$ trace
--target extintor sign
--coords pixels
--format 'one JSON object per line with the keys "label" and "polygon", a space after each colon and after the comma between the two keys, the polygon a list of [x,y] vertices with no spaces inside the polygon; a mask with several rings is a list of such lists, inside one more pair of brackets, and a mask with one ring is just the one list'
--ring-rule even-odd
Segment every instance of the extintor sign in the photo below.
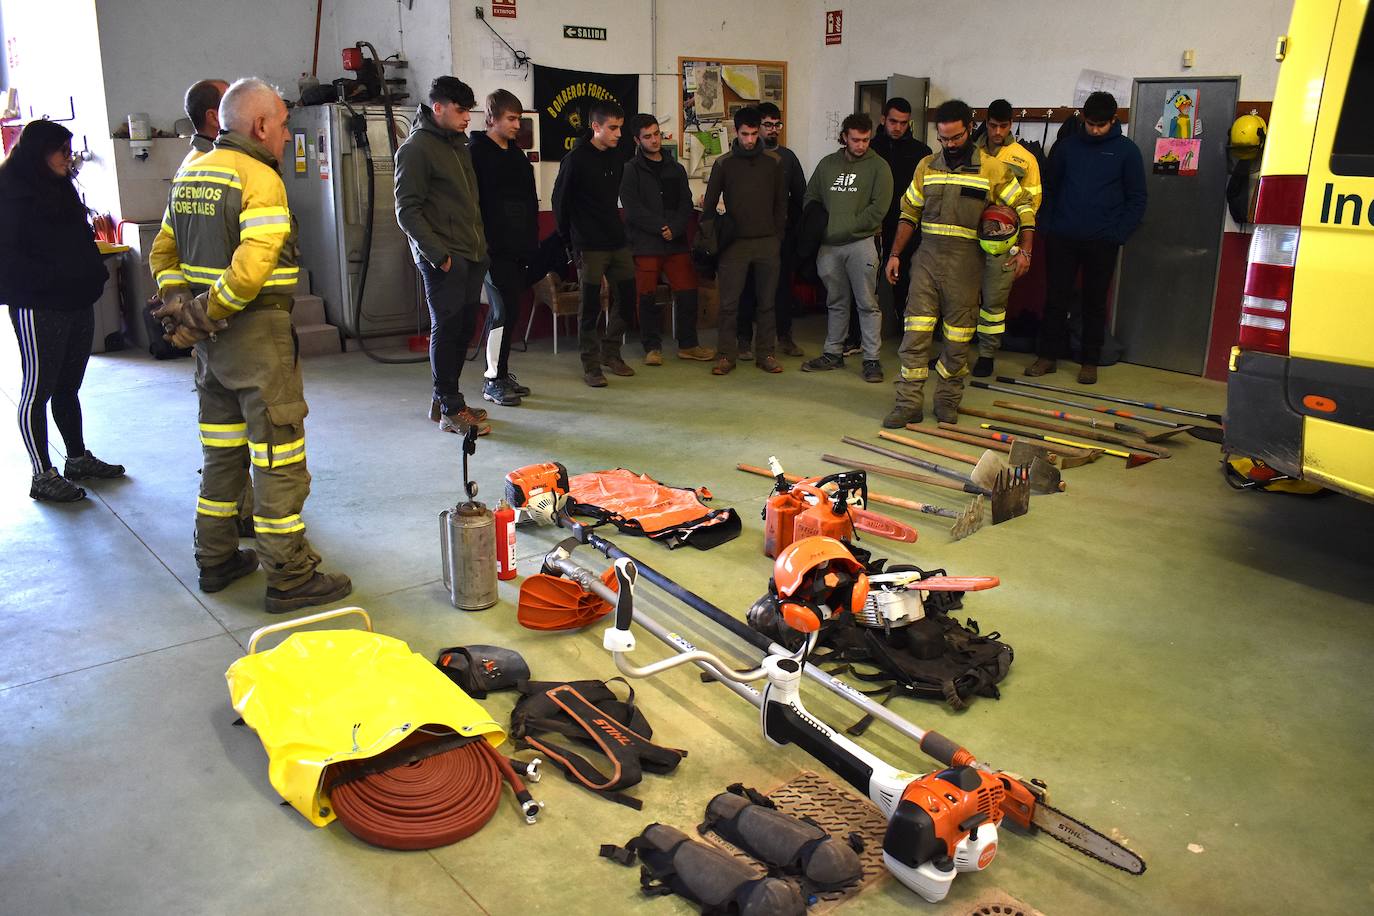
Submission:
{"label": "extintor sign", "polygon": [[840,45],[842,40],[843,10],[826,11],[825,18],[825,45]]}

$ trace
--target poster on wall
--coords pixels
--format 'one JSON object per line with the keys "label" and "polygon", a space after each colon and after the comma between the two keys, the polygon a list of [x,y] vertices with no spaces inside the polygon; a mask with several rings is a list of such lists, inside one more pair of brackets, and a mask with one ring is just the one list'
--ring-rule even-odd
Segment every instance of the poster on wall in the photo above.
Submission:
{"label": "poster on wall", "polygon": [[697,76],[697,85],[695,90],[693,110],[698,121],[718,120],[725,115],[725,100],[722,86],[721,67],[713,65],[708,65],[699,69]]}
{"label": "poster on wall", "polygon": [[773,67],[758,67],[760,86],[760,97],[762,101],[767,101],[781,106],[783,101],[783,72],[781,68]]}
{"label": "poster on wall", "polygon": [[1197,139],[1181,139],[1161,138],[1156,140],[1153,162],[1153,173],[1163,175],[1176,175],[1184,177],[1197,176],[1201,142]]}
{"label": "poster on wall", "polygon": [[1202,136],[1202,120],[1197,116],[1198,98],[1198,91],[1196,87],[1175,87],[1166,90],[1163,112],[1155,127],[1156,132],[1162,137],[1170,139],[1194,139]]}
{"label": "poster on wall", "polygon": [[760,99],[759,73],[757,65],[723,65],[721,73],[725,82],[733,92],[743,100],[756,101]]}
{"label": "poster on wall", "polygon": [[608,100],[616,102],[627,112],[637,112],[639,108],[639,78],[637,74],[607,74],[534,65],[534,108],[538,111],[540,129],[539,152],[544,161],[560,161],[579,138],[590,135],[589,110],[597,101]]}

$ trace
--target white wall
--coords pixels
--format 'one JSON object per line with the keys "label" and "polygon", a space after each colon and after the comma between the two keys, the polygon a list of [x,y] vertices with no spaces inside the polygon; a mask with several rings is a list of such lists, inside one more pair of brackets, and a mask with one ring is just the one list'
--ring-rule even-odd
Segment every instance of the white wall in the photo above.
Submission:
{"label": "white wall", "polygon": [[[280,87],[288,99],[296,99],[300,73],[310,70],[317,0],[237,0],[233,3],[178,0],[98,0],[100,36],[111,128],[133,110],[150,113],[154,125],[170,132],[174,121],[184,116],[182,100],[186,86],[205,77],[261,76]],[[383,58],[397,52],[402,39],[414,79],[426,82],[451,66],[448,0],[414,0],[414,10],[388,0],[326,0],[320,29],[318,77],[323,84],[344,74],[339,50],[360,40],[370,41]],[[398,35],[398,14],[405,36]]]}
{"label": "white wall", "polygon": [[[853,104],[853,82],[885,78],[893,72],[931,78],[931,103],[958,96],[977,108],[998,97],[1007,97],[1015,106],[1046,107],[1070,104],[1079,71],[1088,67],[1129,77],[1241,75],[1241,100],[1272,100],[1278,68],[1273,56],[1276,38],[1287,29],[1292,0],[1211,0],[1205,4],[1182,0],[1060,0],[1015,4],[985,0],[962,0],[958,3],[902,0],[865,0],[861,3],[842,3],[837,0],[797,0],[805,27],[794,53],[813,62],[810,77],[814,115],[803,160],[808,166],[834,146],[826,135],[825,111],[849,111]],[[844,38],[840,46],[824,46],[823,18],[826,7],[844,9]],[[1184,71],[1180,61],[1185,48],[1196,50],[1196,67]],[[1126,108],[1130,97],[1118,100]]]}

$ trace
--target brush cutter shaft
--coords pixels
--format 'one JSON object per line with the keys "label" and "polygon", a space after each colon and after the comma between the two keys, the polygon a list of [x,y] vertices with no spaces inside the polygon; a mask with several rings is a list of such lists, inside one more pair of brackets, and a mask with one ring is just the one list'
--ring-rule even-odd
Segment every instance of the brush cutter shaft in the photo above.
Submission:
{"label": "brush cutter shaft", "polygon": [[[1092,397],[1101,400],[1149,409],[1170,414],[1202,419],[1219,424],[1224,421],[1221,415],[1168,406],[1153,402],[1142,401],[1093,393]],[[999,376],[996,380],[1003,383],[1071,394],[1079,393],[1070,389],[1008,377]],[[1143,420],[1148,418],[1138,417]]]}
{"label": "brush cutter shaft", "polygon": [[932,445],[885,431],[881,431],[877,434],[883,439],[954,460],[976,465],[979,460],[954,450]]}

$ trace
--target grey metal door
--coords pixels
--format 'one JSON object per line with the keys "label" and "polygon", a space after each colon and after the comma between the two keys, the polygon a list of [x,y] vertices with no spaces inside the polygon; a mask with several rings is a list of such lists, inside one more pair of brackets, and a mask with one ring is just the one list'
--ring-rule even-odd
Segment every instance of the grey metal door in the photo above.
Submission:
{"label": "grey metal door", "polygon": [[[1117,283],[1114,331],[1125,347],[1125,359],[1129,362],[1199,375],[1203,372],[1209,339],[1223,229],[1228,164],[1227,143],[1239,93],[1239,77],[1177,77],[1134,80],[1129,134],[1143,155],[1148,201],[1144,222],[1124,247]],[[1201,126],[1195,149],[1186,144],[1168,143],[1160,151],[1163,161],[1156,167],[1157,141],[1164,139],[1155,127],[1163,119],[1166,135],[1180,132],[1175,122],[1185,116]],[[1170,96],[1179,89],[1194,90],[1192,111],[1170,104]]]}
{"label": "grey metal door", "polygon": [[910,132],[916,139],[927,142],[928,127],[926,119],[929,91],[929,78],[919,78],[898,74],[891,74],[887,80],[887,98],[902,97],[910,102],[913,110]]}

